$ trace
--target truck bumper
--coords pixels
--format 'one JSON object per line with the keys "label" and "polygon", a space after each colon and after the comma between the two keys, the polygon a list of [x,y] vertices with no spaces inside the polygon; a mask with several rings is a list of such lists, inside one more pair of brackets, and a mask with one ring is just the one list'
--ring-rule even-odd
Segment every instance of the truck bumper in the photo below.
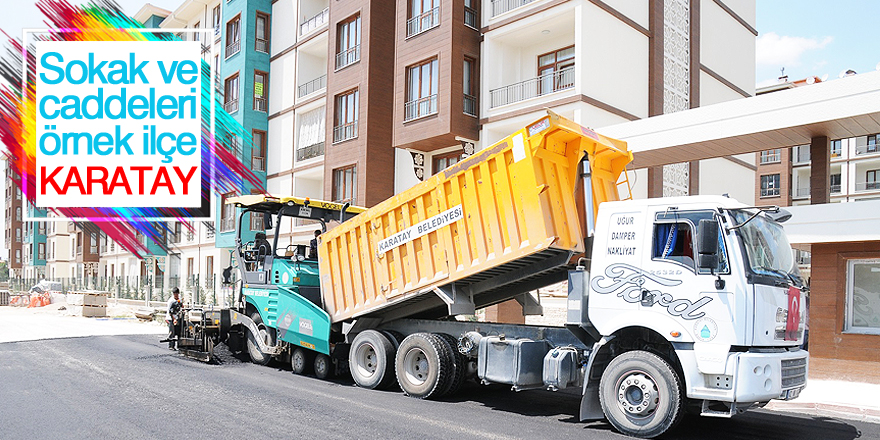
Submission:
{"label": "truck bumper", "polygon": [[761,402],[773,399],[781,399],[786,400],[795,398],[806,385],[809,359],[807,351],[801,350],[777,353],[736,353],[735,402]]}
{"label": "truck bumper", "polygon": [[690,363],[694,356],[692,350],[677,350],[686,377],[687,393],[689,398],[729,402],[749,403],[754,402],[766,402],[773,399],[789,400],[795,398],[806,385],[809,360],[807,351],[802,350],[775,352],[733,352],[728,354],[723,374],[708,374],[697,370],[696,363]]}

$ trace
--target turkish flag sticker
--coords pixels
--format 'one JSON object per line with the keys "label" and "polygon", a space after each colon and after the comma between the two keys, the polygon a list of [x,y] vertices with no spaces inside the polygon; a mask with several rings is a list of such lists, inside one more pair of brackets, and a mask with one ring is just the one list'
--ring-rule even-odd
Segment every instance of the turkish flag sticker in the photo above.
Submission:
{"label": "turkish flag sticker", "polygon": [[801,307],[800,300],[800,290],[794,287],[790,287],[788,291],[788,310],[785,335],[784,340],[789,341],[796,341],[798,336],[798,330],[800,318]]}

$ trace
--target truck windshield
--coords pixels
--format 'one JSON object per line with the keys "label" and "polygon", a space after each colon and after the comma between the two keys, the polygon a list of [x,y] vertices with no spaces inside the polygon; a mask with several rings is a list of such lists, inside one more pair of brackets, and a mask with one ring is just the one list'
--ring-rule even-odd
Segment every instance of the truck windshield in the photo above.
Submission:
{"label": "truck windshield", "polygon": [[[768,276],[774,278],[780,278],[786,282],[800,283],[800,274],[794,259],[792,249],[781,225],[763,215],[759,215],[738,229],[743,242],[751,270],[757,275]],[[744,222],[753,215],[755,211],[736,210],[731,212],[737,224]]]}

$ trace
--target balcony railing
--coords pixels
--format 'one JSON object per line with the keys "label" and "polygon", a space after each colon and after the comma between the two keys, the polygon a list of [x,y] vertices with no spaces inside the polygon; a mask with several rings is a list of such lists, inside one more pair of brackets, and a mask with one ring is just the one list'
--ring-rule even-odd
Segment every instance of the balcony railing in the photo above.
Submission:
{"label": "balcony railing", "polygon": [[521,82],[496,89],[490,91],[490,107],[493,108],[533,98],[554,92],[567,89],[574,87],[574,66],[555,72],[549,73]]}
{"label": "balcony railing", "polygon": [[269,51],[269,41],[266,39],[257,38],[256,40],[255,49],[257,52],[268,53]]}
{"label": "balcony railing", "polygon": [[296,161],[302,161],[317,157],[318,157],[324,154],[324,142],[320,142],[312,145],[297,149],[296,154]]}
{"label": "balcony railing", "polygon": [[254,97],[254,110],[257,111],[263,112],[267,112],[267,101],[265,98],[259,97]]}
{"label": "balcony railing", "polygon": [[780,194],[779,188],[762,188],[761,191],[761,197],[776,196]]}
{"label": "balcony railing", "polygon": [[263,157],[252,157],[252,170],[255,171],[265,171],[265,161]]}
{"label": "balcony railing", "polygon": [[805,187],[803,188],[797,188],[795,194],[795,196],[800,197],[805,197],[810,196],[810,189],[809,187]]}
{"label": "balcony railing", "polygon": [[875,181],[873,182],[864,182],[856,183],[855,191],[869,191],[880,190],[880,181]]}
{"label": "balcony railing", "polygon": [[764,164],[767,163],[773,163],[781,161],[781,153],[778,151],[769,153],[765,152],[761,153],[760,158],[760,163]]}
{"label": "balcony railing", "polygon": [[323,75],[298,86],[297,96],[300,97],[306,96],[319,90],[326,88],[326,82],[327,76]]}
{"label": "balcony railing", "polygon": [[329,17],[329,8],[325,8],[324,10],[312,17],[302,22],[300,26],[300,34],[304,35],[321,26],[327,22]]}
{"label": "balcony railing", "polygon": [[235,216],[230,216],[225,218],[221,218],[220,224],[220,228],[221,232],[229,231],[233,231],[235,228]]}
{"label": "balcony railing", "polygon": [[439,6],[407,20],[407,30],[406,37],[408,38],[426,31],[439,25],[440,21],[439,17]]}
{"label": "balcony railing", "polygon": [[355,45],[357,46],[352,47],[337,54],[335,64],[337,70],[359,61],[360,57],[360,45]]}
{"label": "balcony railing", "polygon": [[241,44],[239,39],[239,41],[235,41],[231,43],[226,46],[225,55],[226,59],[227,58],[239,52]]}
{"label": "balcony railing", "polygon": [[872,145],[856,146],[856,155],[872,154],[876,153],[880,153],[880,145],[876,144],[870,144]]}
{"label": "balcony railing", "polygon": [[525,5],[531,3],[536,0],[492,0],[491,4],[492,12],[493,17],[502,14],[511,10]]}
{"label": "balcony railing", "polygon": [[479,25],[477,22],[477,14],[475,10],[471,8],[465,8],[464,24],[475,29],[479,29]]}
{"label": "balcony railing", "polygon": [[334,143],[343,141],[355,138],[358,134],[358,125],[356,121],[339,126],[333,128],[333,141]]}
{"label": "balcony railing", "polygon": [[834,184],[830,186],[830,193],[833,194],[840,194],[841,192],[841,185],[839,184]]}
{"label": "balcony railing", "polygon": [[224,103],[224,110],[228,113],[233,113],[239,110],[239,102],[238,100],[234,100]]}
{"label": "balcony railing", "polygon": [[471,116],[478,117],[477,106],[477,102],[476,97],[468,95],[464,95],[463,100],[463,113]]}
{"label": "balcony railing", "polygon": [[435,94],[430,96],[411,101],[405,103],[405,113],[404,120],[407,121],[438,113],[438,95]]}
{"label": "balcony railing", "polygon": [[805,148],[795,148],[795,152],[793,155],[793,163],[798,164],[810,162],[811,158],[809,149]]}

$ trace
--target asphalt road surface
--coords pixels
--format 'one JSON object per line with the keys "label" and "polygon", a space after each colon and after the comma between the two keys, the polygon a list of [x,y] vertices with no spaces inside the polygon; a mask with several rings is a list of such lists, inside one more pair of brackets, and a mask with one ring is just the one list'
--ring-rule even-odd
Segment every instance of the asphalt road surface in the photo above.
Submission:
{"label": "asphalt road surface", "polygon": [[[219,365],[210,365],[183,358],[157,342],[157,336],[136,335],[74,338],[0,344],[0,439],[52,438],[57,439],[231,438],[254,439],[363,439],[471,439],[622,439],[606,422],[581,423],[576,419],[579,396],[541,391],[511,392],[508,387],[468,385],[460,394],[440,401],[426,401],[409,398],[398,391],[374,391],[356,388],[350,380],[322,381],[308,376],[296,376],[280,365],[259,366],[231,358]],[[880,439],[880,425],[819,417],[799,416],[759,410],[731,419],[688,417],[664,439],[808,439],[835,440]]]}

